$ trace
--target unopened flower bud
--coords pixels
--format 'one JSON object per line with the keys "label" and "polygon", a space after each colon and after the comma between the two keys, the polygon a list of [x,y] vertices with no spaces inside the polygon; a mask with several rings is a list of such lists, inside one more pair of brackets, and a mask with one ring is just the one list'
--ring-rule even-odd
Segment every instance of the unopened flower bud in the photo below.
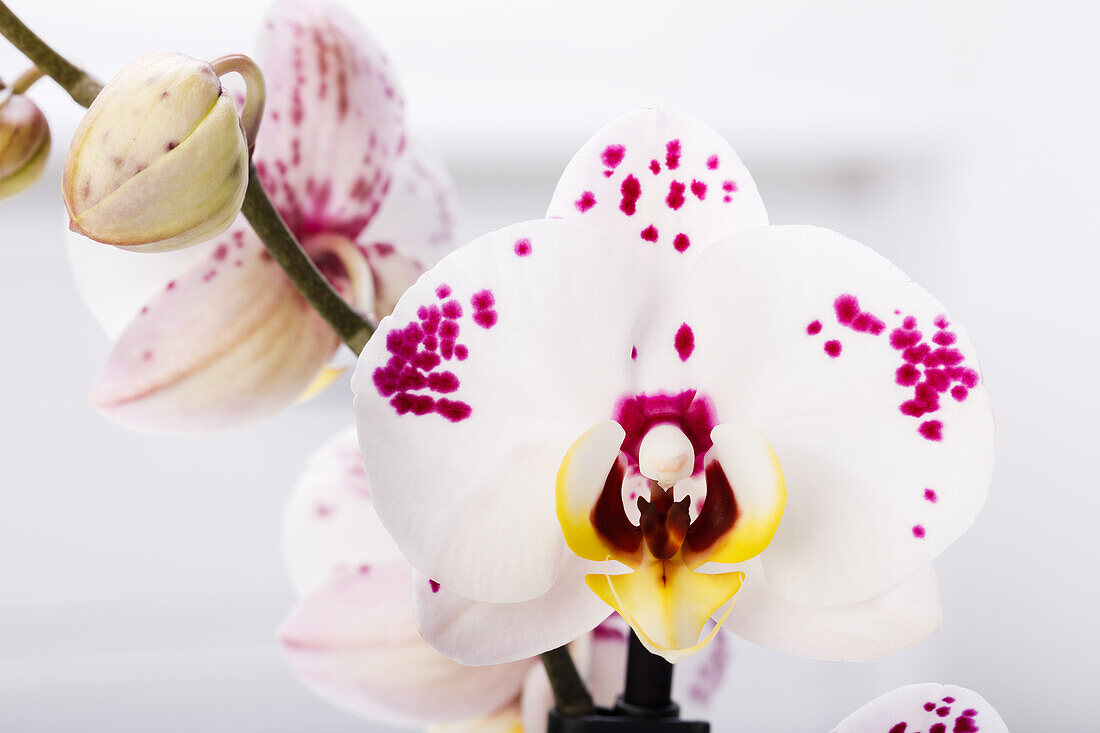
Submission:
{"label": "unopened flower bud", "polygon": [[[239,214],[247,186],[249,150],[263,103],[263,82],[256,66],[243,57],[226,57],[235,61],[222,68],[181,54],[155,53],[138,59],[121,70],[102,90],[78,127],[68,152],[63,179],[63,193],[73,230],[98,241],[133,250],[160,251],[179,249],[206,241],[225,230]],[[248,85],[244,116],[251,129],[246,133],[232,96],[222,87],[218,71],[241,71]]]}
{"label": "unopened flower bud", "polygon": [[0,199],[13,195],[27,188],[37,180],[47,162],[51,141],[48,123],[42,112],[31,100],[20,94],[0,93]]}

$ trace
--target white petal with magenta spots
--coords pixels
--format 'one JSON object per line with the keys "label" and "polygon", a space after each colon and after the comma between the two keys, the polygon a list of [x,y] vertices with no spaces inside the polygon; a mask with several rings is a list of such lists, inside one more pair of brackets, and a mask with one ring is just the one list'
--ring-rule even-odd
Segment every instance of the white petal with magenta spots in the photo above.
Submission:
{"label": "white petal with magenta spots", "polygon": [[879,697],[850,715],[833,729],[833,733],[957,733],[1009,733],[1006,724],[994,708],[978,693],[963,687],[930,683],[923,683],[898,688]]}
{"label": "white petal with magenta spots", "polygon": [[835,233],[812,227],[768,227],[739,233],[710,249],[693,269],[690,292],[696,346],[693,360],[702,388],[714,398],[719,420],[735,419],[757,430],[774,448],[786,479],[788,500],[783,520],[762,560],[770,584],[779,594],[795,602],[835,605],[858,603],[895,587],[939,554],[973,522],[985,499],[992,472],[994,429],[990,405],[967,334],[935,299],[875,252]]}
{"label": "white petal with magenta spots", "polygon": [[542,220],[512,226],[488,235],[450,255],[408,291],[361,355],[353,381],[357,420],[376,509],[403,552],[418,570],[468,599],[498,602],[527,601],[547,591],[557,577],[564,544],[555,512],[555,478],[562,455],[579,434],[612,411],[621,391],[629,384],[631,329],[646,294],[638,288],[637,265],[595,230],[560,221]]}
{"label": "white petal with magenta spots", "polygon": [[352,570],[364,565],[400,559],[401,555],[380,522],[371,504],[370,491],[353,425],[330,438],[310,458],[308,465],[296,483],[284,512],[283,523],[283,554],[292,583],[299,594],[307,594],[321,586],[337,572]]}
{"label": "white petal with magenta spots", "polygon": [[351,14],[326,0],[282,0],[266,16],[259,43],[259,63],[267,81],[267,103],[255,154],[256,166],[265,187],[291,229],[300,235],[322,231],[336,232],[354,239],[378,211],[392,180],[396,163],[404,149],[403,99],[386,56]]}
{"label": "white petal with magenta spots", "polygon": [[652,256],[667,267],[671,262],[689,264],[710,244],[738,230],[767,224],[767,215],[753,179],[730,145],[705,123],[684,113],[661,109],[643,109],[623,115],[600,130],[576,154],[561,177],[547,216],[573,219],[607,230],[621,245]]}

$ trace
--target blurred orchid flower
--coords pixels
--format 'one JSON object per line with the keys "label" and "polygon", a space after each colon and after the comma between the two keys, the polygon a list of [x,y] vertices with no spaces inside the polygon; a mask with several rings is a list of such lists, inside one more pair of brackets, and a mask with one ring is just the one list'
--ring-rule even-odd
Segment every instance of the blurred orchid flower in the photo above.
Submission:
{"label": "blurred orchid flower", "polygon": [[[316,693],[349,711],[373,719],[402,724],[425,725],[436,731],[525,731],[529,733],[544,730],[553,696],[542,665],[534,658],[496,665],[465,667],[440,655],[420,637],[413,619],[413,574],[375,515],[353,428],[334,436],[315,453],[294,490],[284,516],[284,555],[292,581],[302,598],[280,629],[280,639],[297,674]],[[570,649],[598,704],[609,706],[623,689],[628,628],[614,615],[573,643]],[[726,649],[718,645],[677,679],[679,693],[689,709],[706,706],[721,681],[726,659]],[[440,588],[430,581],[417,579],[430,591]]]}
{"label": "blurred orchid flower", "polygon": [[995,709],[983,698],[972,690],[952,685],[925,683],[902,687],[885,694],[869,703],[847,717],[834,729],[834,733],[1008,733],[1008,728]]}
{"label": "blurred orchid flower", "polygon": [[970,525],[985,499],[993,462],[993,419],[968,336],[938,301],[872,250],[823,228],[769,225],[753,179],[727,143],[699,120],[671,111],[644,110],[619,118],[594,136],[568,164],[545,219],[518,224],[487,235],[447,257],[408,290],[361,356],[353,381],[359,433],[377,512],[412,565],[444,588],[434,595],[416,583],[421,631],[436,648],[459,662],[485,664],[523,658],[561,644],[598,624],[610,606],[626,619],[650,650],[674,661],[706,644],[722,624],[750,641],[793,654],[847,660],[888,657],[938,629],[941,614],[930,562]]}
{"label": "blurred orchid flower", "polygon": [[[325,1],[286,0],[276,5],[263,23],[259,58],[268,86],[267,103],[255,153],[256,169],[282,216],[322,272],[351,303],[367,314],[386,315],[406,287],[451,246],[454,218],[454,193],[446,171],[434,156],[406,142],[403,99],[383,52],[350,15]],[[314,391],[336,375],[330,361],[338,347],[337,337],[294,288],[242,217],[212,241],[181,251],[146,256],[99,246],[73,235],[68,249],[77,283],[95,318],[116,342],[93,392],[93,401],[112,416],[132,427],[160,431],[193,431],[234,426],[271,415]]]}

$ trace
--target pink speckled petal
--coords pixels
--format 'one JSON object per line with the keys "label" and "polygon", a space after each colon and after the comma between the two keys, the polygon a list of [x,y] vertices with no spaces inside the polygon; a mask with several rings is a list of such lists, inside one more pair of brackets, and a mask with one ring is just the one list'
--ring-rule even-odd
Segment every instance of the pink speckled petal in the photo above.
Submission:
{"label": "pink speckled petal", "polygon": [[283,555],[294,587],[301,596],[315,591],[335,574],[378,562],[401,559],[401,555],[371,506],[370,493],[354,426],[331,437],[310,457],[308,465],[296,483],[284,512],[283,523]]}
{"label": "pink speckled petal", "polygon": [[438,154],[421,143],[412,142],[406,149],[396,167],[392,185],[377,215],[360,235],[357,242],[362,245],[385,244],[393,246],[402,254],[414,259],[426,267],[431,267],[454,248],[458,210],[457,193],[449,172]]}
{"label": "pink speckled petal", "polygon": [[579,434],[608,415],[620,393],[629,386],[631,333],[646,296],[639,283],[638,263],[594,229],[563,221],[540,220],[511,226],[485,236],[450,255],[411,287],[362,353],[353,380],[356,415],[375,507],[403,553],[419,571],[468,599],[498,603],[527,601],[546,593],[558,577],[564,544],[555,511],[555,479],[562,456]]}
{"label": "pink speckled petal", "polygon": [[456,594],[447,587],[419,574],[414,584],[416,618],[423,637],[445,656],[464,664],[492,664],[530,657],[571,642],[594,628],[611,613],[611,609],[590,591],[584,581],[585,572],[592,569],[582,560],[568,552],[556,582],[545,594],[528,601],[517,603],[488,603],[472,601]]}
{"label": "pink speckled petal", "polygon": [[623,115],[600,130],[581,148],[562,175],[549,208],[548,216],[573,219],[603,228],[633,252],[651,258],[663,268],[686,267],[710,244],[738,230],[768,224],[767,216],[754,181],[729,144],[704,122],[683,113],[665,109],[643,109]]}
{"label": "pink speckled petal", "polygon": [[393,178],[395,166],[404,146],[403,99],[385,55],[354,17],[335,4],[321,0],[282,0],[269,12],[261,32],[259,60],[267,82],[267,103],[254,157],[261,179],[288,224],[299,236],[322,231],[336,232],[354,239],[376,213]]}
{"label": "pink speckled petal", "polygon": [[833,733],[937,733],[1008,733],[1007,725],[994,708],[978,693],[963,687],[930,683],[923,683],[901,687],[877,698],[850,715],[833,729]]}
{"label": "pink speckled petal", "polygon": [[177,279],[171,281],[142,309],[118,339],[93,391],[92,400],[110,415],[133,428],[157,431],[197,431],[231,427],[266,417],[292,404],[331,356],[338,343],[335,334],[306,303],[247,226],[240,223],[219,238],[213,250]]}
{"label": "pink speckled petal", "polygon": [[769,586],[759,560],[753,560],[740,567],[746,571],[746,580],[736,598],[725,625],[727,630],[755,644],[780,652],[799,656],[837,661],[869,661],[893,656],[930,635],[940,627],[941,613],[939,594],[934,572],[930,567],[926,567],[894,589],[856,604],[841,606],[826,606],[794,603],[781,597]]}
{"label": "pink speckled petal", "polygon": [[794,602],[834,606],[858,603],[893,589],[930,562],[971,525],[985,499],[992,473],[994,427],[990,404],[967,333],[937,300],[874,251],[828,230],[811,227],[770,227],[741,232],[705,252],[690,275],[689,320],[694,330],[693,366],[701,388],[713,398],[720,422],[731,416],[760,432],[776,452],[786,479],[788,501],[781,525],[761,559],[773,591]]}
{"label": "pink speckled petal", "polygon": [[510,664],[472,668],[464,667],[438,654],[419,636],[412,620],[409,567],[401,560],[372,565],[335,576],[301,602],[282,625],[278,636],[300,680],[316,693],[347,710],[372,719],[401,724],[447,723],[491,714],[515,701],[531,662],[526,660]]}

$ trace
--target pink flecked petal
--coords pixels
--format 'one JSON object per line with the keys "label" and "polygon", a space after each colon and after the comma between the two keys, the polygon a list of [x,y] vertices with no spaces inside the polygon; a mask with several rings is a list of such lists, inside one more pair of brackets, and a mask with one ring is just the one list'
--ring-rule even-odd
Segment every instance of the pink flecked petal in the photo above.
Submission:
{"label": "pink flecked petal", "polygon": [[377,215],[363,231],[357,240],[360,245],[379,243],[391,244],[402,254],[417,261],[426,267],[431,267],[454,248],[458,210],[457,195],[454,184],[446,167],[437,153],[423,145],[414,142],[407,147],[397,164],[392,185]]}
{"label": "pink flecked petal", "polygon": [[882,695],[851,714],[833,729],[833,733],[956,733],[1008,733],[1007,725],[995,709],[980,695],[972,690],[954,685],[944,685],[933,683],[921,683],[902,687]]}
{"label": "pink flecked petal", "polygon": [[335,434],[312,454],[308,464],[296,483],[284,511],[282,536],[283,554],[293,586],[301,596],[315,591],[336,574],[379,563],[401,559],[401,555],[375,513],[370,500],[370,493],[354,426]]}
{"label": "pink flecked petal", "polygon": [[[770,585],[779,595],[797,603],[838,606],[859,603],[896,587],[931,561],[972,524],[985,499],[992,473],[994,427],[988,394],[979,380],[975,352],[964,329],[952,319],[958,363],[953,366],[919,364],[922,380],[915,385],[898,369],[908,362],[890,334],[912,315],[920,327],[945,314],[943,306],[894,266],[868,248],[830,231],[812,227],[766,227],[738,233],[708,250],[691,273],[687,290],[696,348],[691,360],[699,370],[699,387],[712,396],[720,423],[730,412],[764,436],[776,452],[786,479],[788,501],[782,523],[761,560]],[[976,384],[964,402],[944,397],[927,381],[930,372],[949,369],[949,381],[971,379]],[[822,350],[822,339],[836,337],[844,346],[834,359]],[[920,428],[929,419],[942,423],[938,440],[930,440]],[[822,334],[807,334],[806,324],[818,320],[824,325]],[[934,490],[939,500],[932,505],[923,497],[926,487]],[[915,401],[921,414],[915,416],[907,403]]]}
{"label": "pink flecked petal", "polygon": [[93,391],[92,400],[111,416],[134,428],[156,431],[195,431],[231,427],[266,417],[292,404],[319,372],[339,344],[334,333],[297,292],[248,226],[238,225],[219,237],[211,250],[180,277],[171,281],[139,312],[118,339]]}
{"label": "pink flecked petal", "polygon": [[894,589],[856,604],[840,606],[826,606],[795,603],[780,596],[768,583],[759,559],[745,564],[746,580],[736,598],[725,624],[727,630],[759,646],[792,655],[838,661],[867,661],[889,657],[913,645],[936,631],[941,623],[941,609],[935,575],[930,567],[926,567]]}
{"label": "pink flecked petal", "polygon": [[452,722],[493,713],[515,700],[532,661],[526,660],[510,664],[471,668],[462,666],[438,654],[420,637],[413,622],[409,566],[399,560],[338,574],[301,601],[280,628],[279,639],[295,671],[305,685],[324,698],[356,714],[386,722],[417,725]]}
{"label": "pink flecked petal", "polygon": [[[739,230],[767,224],[767,215],[751,176],[728,143],[711,128],[690,115],[669,110],[649,109],[625,114],[599,131],[581,148],[562,175],[547,215],[571,218],[606,229],[627,245],[667,267],[669,262],[689,263],[714,241]],[[736,191],[727,202],[719,193],[724,181],[736,181]],[[578,200],[592,201],[591,205],[576,206]],[[616,153],[609,158],[617,165],[608,168],[609,151]]]}
{"label": "pink flecked petal", "polygon": [[472,601],[456,594],[445,584],[432,584],[427,577],[419,574],[414,582],[416,621],[425,639],[442,654],[463,664],[476,665],[512,661],[529,657],[570,642],[591,630],[608,617],[612,610],[590,591],[584,581],[584,575],[593,567],[567,551],[561,570],[555,583],[546,593],[526,602],[497,604]]}
{"label": "pink flecked petal", "polygon": [[290,227],[300,236],[321,231],[337,232],[354,239],[372,219],[386,195],[405,144],[402,95],[384,53],[353,16],[335,4],[322,0],[282,0],[267,14],[260,37],[259,61],[267,83],[267,103],[255,154],[256,165],[266,189]]}
{"label": "pink flecked petal", "polygon": [[[356,413],[376,510],[413,566],[445,587],[473,601],[524,602],[546,593],[558,577],[564,544],[555,509],[555,478],[562,456],[578,435],[606,415],[630,380],[632,333],[646,295],[639,283],[642,265],[595,229],[560,220],[541,220],[513,225],[485,236],[451,254],[413,285],[362,352],[353,380]],[[514,244],[524,238],[531,243],[530,255],[517,258]],[[680,364],[670,331],[664,346],[670,360]],[[462,310],[459,318],[446,317],[452,301]]]}

